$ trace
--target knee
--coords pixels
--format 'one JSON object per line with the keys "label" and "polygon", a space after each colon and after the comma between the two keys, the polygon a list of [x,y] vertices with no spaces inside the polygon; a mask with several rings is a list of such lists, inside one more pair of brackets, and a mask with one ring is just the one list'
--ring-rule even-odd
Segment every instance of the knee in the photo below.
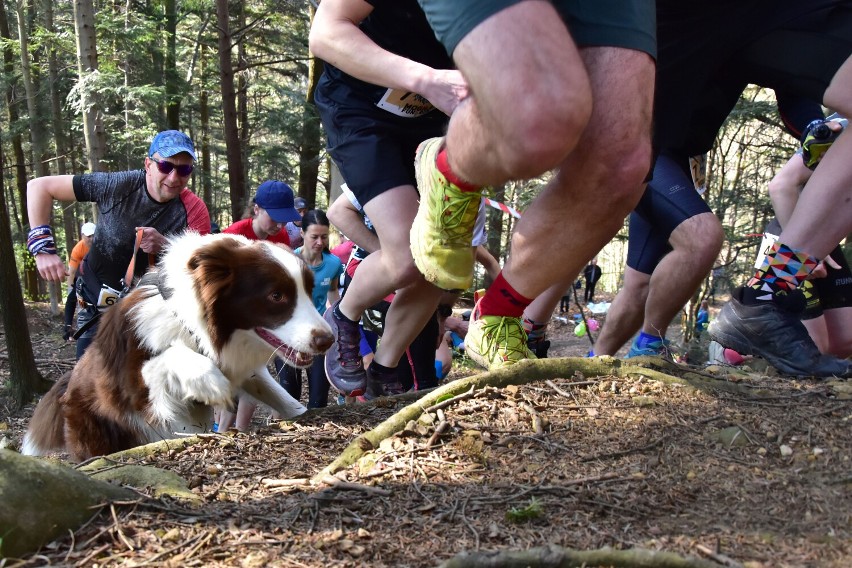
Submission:
{"label": "knee", "polygon": [[597,168],[589,178],[602,187],[607,187],[606,195],[600,195],[618,206],[619,212],[625,215],[635,207],[642,195],[652,163],[652,153],[650,135],[645,134],[617,140],[608,135],[597,137],[591,140],[588,148],[583,148],[584,155],[579,158],[585,162],[585,167]]}
{"label": "knee", "polygon": [[603,163],[607,164],[611,171],[608,175],[612,181],[609,187],[613,187],[618,197],[630,202],[631,208],[636,205],[644,190],[644,185],[651,169],[652,161],[651,141],[649,136],[642,136],[634,139],[634,143],[627,147],[612,153],[604,157]]}
{"label": "knee", "polygon": [[393,267],[388,267],[388,272],[389,280],[394,283],[396,289],[403,288],[416,282],[423,277],[414,263],[413,259],[409,258],[406,262],[395,263]]}
{"label": "knee", "polygon": [[725,235],[720,221],[714,214],[709,212],[697,215],[689,219],[676,228],[670,240],[673,247],[687,250],[692,258],[705,265],[712,265],[721,249]]}
{"label": "knee", "polygon": [[519,107],[512,110],[513,116],[498,143],[498,152],[504,167],[512,179],[529,179],[558,166],[576,146],[588,123],[591,114],[592,102],[590,90],[580,88],[574,90],[567,96],[554,96],[562,93],[554,93],[550,96],[528,97]]}

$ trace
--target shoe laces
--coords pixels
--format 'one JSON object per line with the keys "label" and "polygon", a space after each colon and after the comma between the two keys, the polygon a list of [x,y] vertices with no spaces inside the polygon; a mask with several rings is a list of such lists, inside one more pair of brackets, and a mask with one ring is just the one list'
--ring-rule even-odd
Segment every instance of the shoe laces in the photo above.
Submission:
{"label": "shoe laces", "polygon": [[360,334],[358,330],[358,325],[340,319],[333,315],[336,321],[338,329],[338,336],[337,340],[340,365],[344,367],[351,366],[357,366],[360,362],[361,358],[360,351]]}
{"label": "shoe laces", "polygon": [[439,208],[440,214],[437,220],[438,227],[442,233],[445,244],[460,247],[469,247],[471,241],[473,228],[481,199],[481,191],[463,192],[444,179],[439,185],[441,189]]}
{"label": "shoe laces", "polygon": [[483,342],[488,353],[493,352],[504,361],[514,361],[529,358],[529,350],[527,346],[527,336],[519,318],[495,316],[483,318]]}

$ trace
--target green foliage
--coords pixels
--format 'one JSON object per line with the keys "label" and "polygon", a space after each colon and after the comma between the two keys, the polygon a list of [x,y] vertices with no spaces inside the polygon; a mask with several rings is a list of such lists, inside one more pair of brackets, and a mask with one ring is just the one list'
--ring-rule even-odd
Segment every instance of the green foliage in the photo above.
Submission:
{"label": "green foliage", "polygon": [[529,522],[541,518],[544,513],[541,503],[534,496],[530,500],[529,504],[521,508],[512,508],[507,511],[505,517],[507,521],[515,524],[519,524]]}

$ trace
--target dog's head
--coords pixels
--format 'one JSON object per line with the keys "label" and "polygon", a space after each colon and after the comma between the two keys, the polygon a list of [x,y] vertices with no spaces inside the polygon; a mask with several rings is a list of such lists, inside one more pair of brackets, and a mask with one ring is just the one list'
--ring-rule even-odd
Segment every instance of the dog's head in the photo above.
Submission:
{"label": "dog's head", "polygon": [[[310,296],[313,286],[313,273],[298,256],[286,248],[264,241],[251,241],[240,236],[225,234],[202,236],[188,234],[173,240],[164,258],[161,270],[165,270],[165,283],[172,291],[168,303],[181,314],[192,314],[200,329],[192,333],[207,335],[198,342],[209,343],[215,353],[221,357],[227,350],[229,359],[270,359],[273,354],[280,357],[292,366],[304,367],[310,364],[314,355],[324,353],[334,341],[331,329],[315,309]],[[245,361],[253,366],[264,361]]]}

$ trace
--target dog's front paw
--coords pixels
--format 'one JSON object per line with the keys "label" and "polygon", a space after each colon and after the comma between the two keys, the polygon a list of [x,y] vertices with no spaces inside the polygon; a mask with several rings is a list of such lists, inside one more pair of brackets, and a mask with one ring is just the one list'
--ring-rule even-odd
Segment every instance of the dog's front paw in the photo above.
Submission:
{"label": "dog's front paw", "polygon": [[214,406],[229,406],[236,392],[231,382],[210,359],[185,347],[175,346],[145,363],[142,370],[143,377],[151,395],[156,396],[167,393],[176,399],[182,401],[192,400]]}

